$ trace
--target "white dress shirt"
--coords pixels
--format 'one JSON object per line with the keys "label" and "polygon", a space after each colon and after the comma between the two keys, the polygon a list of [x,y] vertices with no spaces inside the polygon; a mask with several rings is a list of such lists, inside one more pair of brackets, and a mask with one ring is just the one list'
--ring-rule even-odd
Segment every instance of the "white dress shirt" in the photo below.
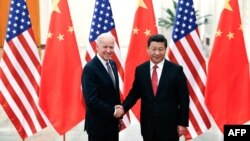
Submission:
{"label": "white dress shirt", "polygon": [[[156,65],[159,67],[156,69],[158,81],[158,85],[159,83],[162,72],[165,59]],[[150,70],[151,78],[152,80],[153,66],[155,65],[151,60],[150,63]]]}

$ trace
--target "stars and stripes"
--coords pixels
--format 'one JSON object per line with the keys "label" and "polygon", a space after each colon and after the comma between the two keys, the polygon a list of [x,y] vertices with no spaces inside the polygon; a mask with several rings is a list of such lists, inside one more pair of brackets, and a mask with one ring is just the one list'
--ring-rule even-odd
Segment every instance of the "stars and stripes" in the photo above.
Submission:
{"label": "stars and stripes", "polygon": [[41,67],[37,47],[35,43],[27,6],[25,0],[12,0],[10,7],[9,17],[6,34],[6,39],[4,43],[4,48],[2,57],[0,65],[0,102],[9,118],[17,130],[19,134],[23,139],[36,133],[46,127],[47,123],[45,122],[46,118],[39,108],[38,103],[38,95],[40,84],[40,73]]}
{"label": "stars and stripes", "polygon": [[196,23],[196,18],[195,11],[193,7],[193,0],[179,0],[177,7],[176,15],[174,25],[171,43],[170,41],[169,59],[183,66],[185,75],[187,77],[190,96],[190,116],[189,120],[188,135],[185,137],[189,139],[193,138],[204,132],[211,127],[211,125],[208,117],[209,115],[208,111],[205,105],[204,98],[205,91],[206,85],[206,63],[203,55],[202,44],[199,35],[198,28]]}
{"label": "stars and stripes", "polygon": [[[93,18],[91,24],[89,39],[90,44],[91,45],[87,46],[86,54],[85,58],[87,62],[91,60],[96,54],[96,43],[95,41],[98,36],[103,33],[109,33],[113,35],[116,39],[116,41],[114,51],[114,55],[112,56],[112,60],[116,62],[117,67],[119,76],[119,83],[121,98],[123,99],[123,95],[124,75],[124,65],[121,58],[121,53],[119,45],[116,31],[115,27],[115,23],[113,17],[111,6],[109,0],[96,0],[94,9]],[[129,125],[129,121],[127,116],[125,115],[123,119],[125,126]]]}

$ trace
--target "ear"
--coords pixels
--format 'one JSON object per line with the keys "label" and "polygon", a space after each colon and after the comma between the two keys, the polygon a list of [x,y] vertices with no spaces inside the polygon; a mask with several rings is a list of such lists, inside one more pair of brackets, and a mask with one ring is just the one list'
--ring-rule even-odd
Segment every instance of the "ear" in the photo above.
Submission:
{"label": "ear", "polygon": [[100,46],[96,45],[96,49],[98,52],[99,47]]}

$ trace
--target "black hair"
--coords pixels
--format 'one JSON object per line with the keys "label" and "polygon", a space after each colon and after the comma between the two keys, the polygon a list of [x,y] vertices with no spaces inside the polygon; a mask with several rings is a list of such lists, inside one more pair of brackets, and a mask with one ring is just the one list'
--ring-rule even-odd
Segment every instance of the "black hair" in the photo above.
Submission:
{"label": "black hair", "polygon": [[151,42],[164,42],[164,45],[166,49],[167,47],[167,40],[164,35],[160,34],[153,34],[155,35],[151,35],[149,38],[147,43],[148,47],[150,46]]}

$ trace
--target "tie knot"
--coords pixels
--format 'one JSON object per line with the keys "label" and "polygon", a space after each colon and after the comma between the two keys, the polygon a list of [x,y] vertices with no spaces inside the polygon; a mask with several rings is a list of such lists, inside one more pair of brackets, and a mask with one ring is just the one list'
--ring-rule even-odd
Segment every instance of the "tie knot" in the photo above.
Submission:
{"label": "tie knot", "polygon": [[153,69],[157,69],[158,67],[159,66],[155,65],[154,64]]}

